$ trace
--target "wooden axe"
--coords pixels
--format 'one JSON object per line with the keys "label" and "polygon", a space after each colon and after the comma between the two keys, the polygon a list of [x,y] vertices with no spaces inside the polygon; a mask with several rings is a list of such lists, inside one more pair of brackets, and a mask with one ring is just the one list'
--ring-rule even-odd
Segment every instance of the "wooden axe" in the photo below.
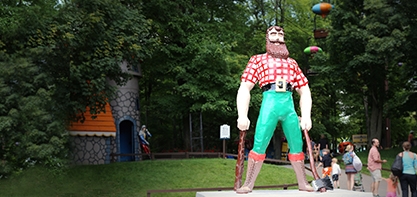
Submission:
{"label": "wooden axe", "polygon": [[234,189],[235,191],[242,186],[242,176],[244,169],[244,161],[245,157],[244,153],[245,143],[246,131],[242,131],[241,129],[239,137],[238,154],[236,163],[235,174],[235,178]]}
{"label": "wooden axe", "polygon": [[314,179],[316,179],[312,181],[313,188],[317,191],[325,192],[327,189],[332,190],[333,190],[333,184],[331,179],[327,176],[324,178],[320,179],[316,169],[313,156],[312,149],[311,141],[308,134],[308,130],[303,130],[307,145],[309,154],[310,167],[312,171]]}

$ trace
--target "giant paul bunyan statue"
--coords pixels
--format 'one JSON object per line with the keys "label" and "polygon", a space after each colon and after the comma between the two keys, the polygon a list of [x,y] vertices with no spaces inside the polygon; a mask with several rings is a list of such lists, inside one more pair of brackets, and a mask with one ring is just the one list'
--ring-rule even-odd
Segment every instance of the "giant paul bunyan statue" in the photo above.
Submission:
{"label": "giant paul bunyan statue", "polygon": [[[254,186],[255,181],[265,159],[265,152],[272,137],[279,120],[281,122],[284,133],[287,139],[290,150],[288,157],[295,172],[298,182],[299,190],[313,192],[314,188],[310,186],[306,178],[304,164],[304,154],[302,150],[303,145],[301,129],[306,130],[310,130],[312,125],[311,120],[311,109],[312,101],[308,81],[295,60],[289,57],[289,53],[284,41],[284,29],[278,26],[273,26],[267,29],[266,36],[266,47],[267,53],[255,55],[251,57],[241,77],[241,83],[237,95],[237,105],[238,115],[237,126],[240,130],[244,131],[249,128],[250,122],[247,116],[249,107],[250,97],[250,92],[257,82],[263,91],[263,99],[256,127],[254,139],[254,145],[248,156],[248,163],[245,183],[235,191],[243,194],[251,192]],[[301,118],[300,120],[295,110],[292,94],[292,90],[296,90],[300,97]]]}

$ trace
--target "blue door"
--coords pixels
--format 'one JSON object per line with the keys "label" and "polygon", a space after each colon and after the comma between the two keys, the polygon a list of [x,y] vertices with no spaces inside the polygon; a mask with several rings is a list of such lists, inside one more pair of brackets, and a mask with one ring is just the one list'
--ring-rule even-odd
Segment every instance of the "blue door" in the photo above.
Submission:
{"label": "blue door", "polygon": [[[120,153],[123,154],[130,154],[134,153],[134,136],[133,138],[134,130],[133,132],[134,127],[132,122],[128,120],[125,120],[121,122],[119,126],[120,132]],[[134,156],[121,156],[120,159],[120,161],[134,161]]]}

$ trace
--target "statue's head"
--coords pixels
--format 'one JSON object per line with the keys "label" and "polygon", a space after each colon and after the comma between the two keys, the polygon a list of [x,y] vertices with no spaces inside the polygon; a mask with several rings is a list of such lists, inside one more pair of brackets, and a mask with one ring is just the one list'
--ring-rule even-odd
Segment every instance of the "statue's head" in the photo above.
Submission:
{"label": "statue's head", "polygon": [[289,52],[285,44],[284,38],[285,34],[283,28],[278,26],[272,26],[266,30],[266,49],[268,54],[272,56],[272,57],[285,59],[289,57]]}
{"label": "statue's head", "polygon": [[283,28],[278,26],[272,26],[268,28],[266,34],[266,38],[267,42],[274,43],[281,43],[281,44],[285,43],[284,38],[285,33],[284,32]]}

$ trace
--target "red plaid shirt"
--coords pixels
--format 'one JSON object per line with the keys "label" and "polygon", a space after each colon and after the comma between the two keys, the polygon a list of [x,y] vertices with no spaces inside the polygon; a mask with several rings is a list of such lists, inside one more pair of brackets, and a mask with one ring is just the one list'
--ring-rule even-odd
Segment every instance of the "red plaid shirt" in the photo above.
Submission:
{"label": "red plaid shirt", "polygon": [[302,72],[297,63],[294,59],[290,58],[284,59],[274,58],[266,53],[252,56],[249,61],[244,72],[241,77],[241,82],[251,82],[255,84],[259,81],[259,86],[262,87],[267,84],[274,83],[277,77],[284,79],[291,84],[294,89],[298,89],[308,84],[308,80]]}

